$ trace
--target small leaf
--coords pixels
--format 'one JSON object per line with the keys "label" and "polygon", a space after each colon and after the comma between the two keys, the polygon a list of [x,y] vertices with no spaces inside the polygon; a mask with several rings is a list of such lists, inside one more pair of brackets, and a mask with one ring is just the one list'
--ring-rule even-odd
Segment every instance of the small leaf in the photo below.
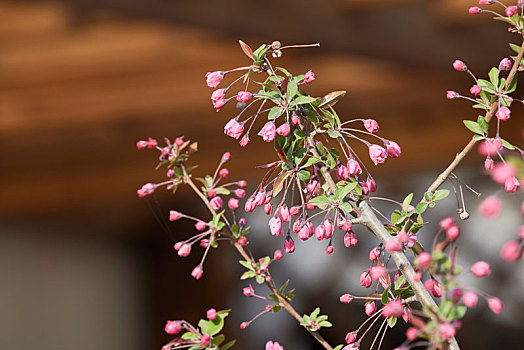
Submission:
{"label": "small leaf", "polygon": [[221,347],[221,350],[227,350],[233,346],[236,342],[236,340],[232,340]]}
{"label": "small leaf", "polygon": [[463,120],[464,125],[470,130],[475,133],[478,134],[482,134],[484,133],[482,128],[479,125],[479,124],[473,121],[469,120]]}
{"label": "small leaf", "polygon": [[432,199],[433,201],[437,201],[446,198],[449,194],[449,190],[443,189],[444,190],[439,190],[434,193]]}
{"label": "small leaf", "polygon": [[253,52],[250,46],[243,42],[244,41],[239,40],[238,41],[240,45],[242,50],[246,55],[247,56],[254,61],[255,61],[255,56],[254,58]]}
{"label": "small leaf", "polygon": [[273,185],[273,197],[277,196],[283,188],[285,181],[289,175],[290,174],[289,172],[285,172],[285,173],[280,174],[275,181]]}
{"label": "small leaf", "polygon": [[341,98],[345,96],[346,92],[347,91],[335,91],[330,93],[329,93],[322,98],[319,107],[331,106],[331,107],[335,105]]}
{"label": "small leaf", "polygon": [[298,172],[298,177],[301,181],[305,181],[309,180],[311,175],[309,171],[304,169],[303,169]]}
{"label": "small leaf", "polygon": [[504,147],[510,150],[514,150],[515,148],[514,146],[505,140],[503,139],[501,139],[501,141]]}
{"label": "small leaf", "polygon": [[240,278],[241,280],[245,280],[246,279],[255,277],[255,275],[256,275],[254,271],[246,271]]}
{"label": "small leaf", "polygon": [[479,116],[477,122],[480,127],[482,130],[483,131],[482,134],[486,134],[488,131],[489,125],[485,118],[483,116]]}
{"label": "small leaf", "polygon": [[490,78],[490,80],[494,87],[499,85],[499,70],[495,67],[493,67],[488,74]]}
{"label": "small leaf", "polygon": [[387,317],[387,322],[389,327],[392,328],[396,325],[397,321],[397,318],[395,317],[389,317],[388,319]]}
{"label": "small leaf", "polygon": [[278,106],[275,106],[271,108],[268,114],[268,120],[273,120],[279,117],[283,114],[284,110],[282,109]]}
{"label": "small leaf", "polygon": [[308,96],[299,96],[294,99],[295,104],[299,105],[311,103],[319,99],[314,97]]}
{"label": "small leaf", "polygon": [[288,83],[287,88],[287,95],[288,101],[290,101],[294,98],[298,91],[298,87],[296,82],[294,80],[290,80]]}
{"label": "small leaf", "polygon": [[416,214],[421,214],[425,212],[427,208],[429,203],[427,202],[421,202],[416,206],[415,211]]}

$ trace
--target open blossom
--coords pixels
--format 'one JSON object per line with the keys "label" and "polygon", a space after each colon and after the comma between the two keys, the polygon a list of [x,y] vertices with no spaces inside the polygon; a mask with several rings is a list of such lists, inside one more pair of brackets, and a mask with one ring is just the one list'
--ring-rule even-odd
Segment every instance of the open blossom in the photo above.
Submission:
{"label": "open blossom", "polygon": [[396,158],[400,156],[401,154],[401,149],[399,145],[396,142],[392,141],[388,141],[386,144],[386,151],[388,156],[394,158]]}
{"label": "open blossom", "polygon": [[402,315],[403,310],[403,306],[402,302],[398,299],[397,299],[389,301],[382,310],[382,315],[387,318],[388,317],[398,317]]}
{"label": "open blossom", "polygon": [[378,145],[374,144],[370,146],[369,147],[369,154],[371,159],[376,166],[380,163],[384,163],[385,160],[387,156],[386,151],[383,147],[382,147]]}
{"label": "open blossom", "polygon": [[474,276],[479,277],[484,277],[490,275],[491,273],[490,265],[486,262],[482,261],[479,261],[472,265],[471,270]]}
{"label": "open blossom", "polygon": [[269,341],[266,343],[265,350],[284,350],[284,348],[277,342]]}
{"label": "open blossom", "polygon": [[225,125],[224,129],[224,133],[229,136],[234,138],[237,139],[241,136],[244,130],[244,128],[242,124],[238,123],[238,121],[234,118],[233,118]]}
{"label": "open blossom", "polygon": [[212,88],[216,88],[222,81],[225,73],[221,71],[217,71],[215,72],[208,72],[205,77],[206,77],[206,82],[208,86]]}
{"label": "open blossom", "polygon": [[270,142],[274,140],[276,132],[276,127],[274,123],[272,122],[267,122],[258,134],[258,135],[262,137],[265,142]]}
{"label": "open blossom", "polygon": [[236,98],[238,102],[243,102],[247,103],[248,102],[252,99],[252,95],[250,92],[244,91],[239,91]]}
{"label": "open blossom", "polygon": [[502,108],[499,108],[496,114],[497,119],[501,120],[502,121],[507,121],[510,117],[511,112],[509,108],[505,107],[500,107]]}
{"label": "open blossom", "polygon": [[501,201],[498,197],[494,196],[489,196],[480,204],[478,209],[482,216],[489,219],[494,219],[498,217],[501,211],[502,202]]}
{"label": "open blossom", "polygon": [[365,120],[364,121],[364,126],[368,132],[372,133],[376,133],[378,131],[379,127],[378,123],[376,120],[372,119],[367,119]]}
{"label": "open blossom", "polygon": [[305,73],[304,81],[307,83],[309,83],[315,80],[315,74],[311,71],[313,70],[309,70],[309,71]]}

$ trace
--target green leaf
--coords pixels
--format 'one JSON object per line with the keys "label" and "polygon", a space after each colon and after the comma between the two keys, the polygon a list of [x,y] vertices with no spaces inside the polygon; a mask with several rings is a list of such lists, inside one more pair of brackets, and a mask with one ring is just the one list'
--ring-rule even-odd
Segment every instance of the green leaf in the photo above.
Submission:
{"label": "green leaf", "polygon": [[508,87],[509,88],[505,91],[508,93],[511,93],[515,91],[517,87],[517,82],[518,80],[516,76],[512,79],[512,80]]}
{"label": "green leaf", "polygon": [[243,266],[247,268],[249,270],[255,271],[254,270],[254,269],[251,263],[247,261],[243,260],[240,260],[239,263]]}
{"label": "green leaf", "polygon": [[222,329],[224,325],[224,320],[225,316],[223,317],[217,313],[217,317],[213,320],[209,321],[207,325],[208,329],[207,335],[208,333],[211,337],[219,333]]}
{"label": "green leaf", "polygon": [[309,200],[309,203],[315,205],[327,203],[331,202],[331,201],[328,197],[324,196],[317,196]]}
{"label": "green leaf", "polygon": [[236,340],[232,340],[221,347],[221,350],[227,350],[233,346],[236,342]]}
{"label": "green leaf", "polygon": [[478,134],[474,134],[472,138],[473,140],[478,141],[483,140],[486,138],[483,136]]}
{"label": "green leaf", "polygon": [[395,317],[389,317],[388,319],[387,317],[387,322],[389,327],[392,328],[396,325],[397,321],[397,318]]}
{"label": "green leaf", "polygon": [[448,321],[452,321],[454,320],[463,318],[465,316],[467,309],[467,307],[463,305],[459,305],[451,309],[447,316]]}
{"label": "green leaf", "polygon": [[471,131],[477,134],[482,134],[484,133],[482,128],[479,125],[479,124],[473,121],[469,120],[463,120],[464,125]]}
{"label": "green leaf", "polygon": [[427,208],[429,203],[427,202],[421,202],[416,206],[415,211],[416,214],[421,214],[425,212]]}
{"label": "green leaf", "polygon": [[265,280],[264,276],[260,275],[256,275],[255,279],[258,284],[261,284],[265,282]]}
{"label": "green leaf", "polygon": [[481,129],[482,130],[482,134],[486,134],[488,131],[489,125],[485,118],[482,116],[478,116],[477,123]]}
{"label": "green leaf", "polygon": [[311,313],[310,317],[313,319],[317,319],[315,318],[319,315],[320,311],[320,308],[318,307]]}
{"label": "green leaf", "polygon": [[268,120],[273,120],[279,117],[283,114],[284,110],[282,109],[278,106],[275,106],[271,108],[268,114]]}
{"label": "green leaf", "polygon": [[181,337],[182,339],[187,340],[191,339],[195,339],[197,338],[195,334],[191,332],[188,332],[184,333]]}
{"label": "green leaf", "polygon": [[510,150],[514,150],[515,148],[514,146],[505,140],[503,139],[501,139],[501,141],[504,147]]}
{"label": "green leaf", "polygon": [[340,350],[345,346],[342,344],[337,346],[333,349],[336,350]]}
{"label": "green leaf", "polygon": [[294,80],[290,79],[287,86],[287,95],[288,101],[290,101],[294,98],[298,91],[298,87],[296,82]]}
{"label": "green leaf", "polygon": [[263,44],[253,52],[253,56],[254,55],[256,61],[261,61],[269,48],[269,46],[267,46],[264,44]]}
{"label": "green leaf", "polygon": [[311,175],[309,171],[304,169],[303,169],[298,172],[298,177],[301,181],[305,181],[309,180]]}
{"label": "green leaf", "polygon": [[275,181],[273,185],[273,197],[277,196],[280,192],[282,189],[285,182],[285,181],[290,174],[289,172],[285,172],[285,173],[280,174]]}
{"label": "green leaf", "polygon": [[329,128],[331,129],[326,130],[328,131],[328,135],[332,138],[336,139],[342,136],[341,135],[338,131],[337,131],[333,129]]}
{"label": "green leaf", "polygon": [[309,157],[301,166],[301,168],[306,168],[310,166],[319,162],[320,160],[319,158],[315,157]]}
{"label": "green leaf", "polygon": [[499,70],[495,67],[493,67],[488,74],[490,78],[490,80],[494,87],[499,85]]}
{"label": "green leaf", "polygon": [[433,201],[437,201],[445,198],[449,195],[450,191],[445,189],[441,190],[439,190],[434,193],[432,199]]}
{"label": "green leaf", "polygon": [[408,212],[408,208],[411,203],[413,197],[413,193],[410,193],[403,201],[402,207],[403,211]]}
{"label": "green leaf", "polygon": [[289,71],[282,67],[276,67],[276,70],[280,70],[282,72],[287,76],[291,76],[291,73]]}
{"label": "green leaf", "polygon": [[201,319],[198,324],[199,328],[200,327],[202,335],[203,334],[207,334],[210,332],[208,331],[210,322],[205,320]]}
{"label": "green leaf", "polygon": [[382,294],[381,299],[382,303],[385,304],[389,301],[388,292],[390,288],[390,286],[388,286],[384,291]]}
{"label": "green leaf", "polygon": [[395,288],[396,290],[400,288],[401,286],[406,280],[404,275],[401,275],[397,280],[395,283]]}
{"label": "green leaf", "polygon": [[491,83],[487,81],[482,79],[478,79],[477,82],[477,83],[482,89],[482,90],[492,94],[496,93],[495,87]]}
{"label": "green leaf", "polygon": [[338,201],[342,201],[353,189],[355,189],[358,183],[357,182],[353,182],[343,187],[338,187],[335,192],[335,195]]}
{"label": "green leaf", "polygon": [[319,99],[314,97],[308,96],[299,96],[294,99],[295,104],[300,105],[305,104],[312,103],[318,100]]}
{"label": "green leaf", "polygon": [[242,276],[240,278],[241,280],[245,280],[246,279],[255,277],[256,275],[254,271],[248,271],[244,272]]}

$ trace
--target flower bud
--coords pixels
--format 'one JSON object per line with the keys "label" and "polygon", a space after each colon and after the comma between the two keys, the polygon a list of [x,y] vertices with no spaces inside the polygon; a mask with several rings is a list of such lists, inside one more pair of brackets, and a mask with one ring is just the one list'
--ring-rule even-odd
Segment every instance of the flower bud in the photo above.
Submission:
{"label": "flower bud", "polygon": [[485,160],[484,164],[485,170],[490,171],[494,169],[494,162],[492,158],[488,156]]}
{"label": "flower bud", "polygon": [[290,126],[288,123],[284,123],[276,129],[276,133],[284,137],[289,135],[290,131]]}
{"label": "flower bud", "polygon": [[444,323],[440,325],[440,329],[439,330],[440,334],[443,339],[451,339],[455,336],[456,332],[455,328],[449,323]]}
{"label": "flower bud", "polygon": [[186,257],[190,254],[191,250],[191,245],[187,244],[183,244],[178,251],[178,255],[181,257]]}
{"label": "flower bud", "polygon": [[270,142],[274,140],[276,132],[276,128],[275,124],[271,121],[268,121],[260,131],[258,134],[266,142]]}
{"label": "flower bud", "polygon": [[470,93],[475,96],[478,96],[479,95],[481,91],[481,87],[477,85],[475,85],[470,88]]}
{"label": "flower bud", "polygon": [[377,310],[377,308],[375,302],[371,302],[365,305],[365,312],[367,316],[371,316],[375,314]]}
{"label": "flower bud", "polygon": [[467,70],[467,66],[463,62],[459,60],[455,60],[453,64],[453,68],[458,71],[465,71]]}
{"label": "flower bud", "polygon": [[372,282],[371,276],[370,275],[368,271],[366,271],[362,273],[360,277],[360,284],[366,288],[368,288],[371,286]]}
{"label": "flower bud", "polygon": [[479,261],[472,265],[471,270],[474,276],[479,277],[479,278],[489,276],[491,273],[490,265],[487,262],[483,261]]}
{"label": "flower bud", "polygon": [[511,241],[507,242],[502,248],[500,252],[501,257],[508,262],[515,262],[519,260],[522,254],[521,252],[521,248],[519,242],[515,241]]}
{"label": "flower bud", "polygon": [[295,245],[293,240],[291,237],[287,237],[284,244],[284,249],[286,253],[294,253],[295,249]]}
{"label": "flower bud", "polygon": [[371,159],[375,165],[379,164],[384,163],[385,160],[387,156],[385,149],[383,147],[374,144],[374,145],[369,146],[369,154]]}
{"label": "flower bud", "polygon": [[252,95],[250,92],[244,91],[239,91],[236,98],[237,100],[237,101],[246,103],[250,101],[252,97]]}
{"label": "flower bud", "polygon": [[219,176],[222,178],[224,178],[228,176],[229,174],[229,172],[227,168],[224,168],[219,171]]}
{"label": "flower bud", "polygon": [[471,291],[467,291],[463,296],[463,302],[467,307],[471,308],[476,306],[478,302],[478,297],[475,293]]}
{"label": "flower bud", "polygon": [[192,270],[191,275],[193,277],[198,280],[202,277],[203,273],[203,269],[202,269],[201,265],[199,265]]}
{"label": "flower bud", "polygon": [[182,329],[182,327],[178,321],[170,321],[168,320],[165,326],[165,331],[167,334],[171,334],[171,335],[179,333]]}
{"label": "flower bud", "polygon": [[[508,6],[505,10],[506,16],[511,17],[516,14],[517,10],[517,7],[513,5],[514,6]],[[508,68],[507,70],[509,70]]]}
{"label": "flower bud", "polygon": [[493,312],[496,314],[499,314],[503,309],[503,304],[500,299],[495,297],[492,297],[488,299],[488,306],[491,310]]}
{"label": "flower bud", "polygon": [[386,151],[388,156],[392,158],[396,158],[400,156],[401,154],[401,149],[399,145],[396,142],[392,141],[388,141],[386,144]]}
{"label": "flower bud", "polygon": [[460,96],[459,93],[450,90],[446,92],[446,98],[452,100],[450,99],[455,99],[459,97]]}
{"label": "flower bud", "polygon": [[509,108],[505,107],[500,107],[502,108],[499,108],[496,114],[497,119],[501,120],[502,121],[506,121],[510,118],[511,112]]}
{"label": "flower bud", "polygon": [[225,73],[221,71],[218,71],[214,72],[208,72],[205,76],[207,85],[212,88],[216,88],[222,81],[225,74]]}
{"label": "flower bud", "polygon": [[513,177],[508,177],[505,181],[505,191],[508,192],[515,192],[519,189],[520,185],[520,184],[516,177],[512,176]]}
{"label": "flower bud", "polygon": [[354,297],[352,295],[348,294],[345,294],[341,295],[339,300],[340,300],[341,303],[350,303],[353,299]]}
{"label": "flower bud", "polygon": [[378,131],[379,127],[378,123],[376,120],[372,119],[367,119],[365,120],[364,121],[364,126],[367,131],[371,133],[375,133]]}
{"label": "flower bud", "polygon": [[206,227],[206,223],[202,221],[197,221],[195,224],[195,228],[199,231],[203,231]]}
{"label": "flower bud", "polygon": [[265,211],[266,215],[271,215],[273,211],[273,207],[272,207],[271,203],[267,203],[269,204],[265,204],[264,209],[264,213]]}
{"label": "flower bud", "polygon": [[283,254],[281,250],[276,250],[274,253],[274,259],[277,260],[281,260],[283,258]]}
{"label": "flower bud", "polygon": [[422,252],[417,256],[416,261],[417,266],[422,267],[420,268],[425,268],[429,266],[431,262],[431,254],[430,254],[427,252]]}
{"label": "flower bud", "polygon": [[212,308],[208,310],[207,309],[206,315],[209,320],[213,320],[216,319],[217,315],[216,309]]}
{"label": "flower bud", "polygon": [[453,225],[446,230],[446,237],[451,241],[456,241],[460,235],[460,230],[458,226],[454,225]]}
{"label": "flower bud", "polygon": [[234,210],[238,209],[239,205],[239,200],[235,198],[230,198],[228,201],[228,207],[232,210]]}
{"label": "flower bud", "polygon": [[169,220],[171,221],[175,221],[179,219],[183,216],[180,212],[174,210],[170,210],[169,215]]}
{"label": "flower bud", "polygon": [[210,206],[211,206],[213,210],[218,211],[223,206],[223,202],[220,196],[216,196],[210,200]]}
{"label": "flower bud", "polygon": [[307,83],[309,83],[315,80],[315,74],[311,71],[313,70],[309,70],[309,71],[305,73],[304,81]]}

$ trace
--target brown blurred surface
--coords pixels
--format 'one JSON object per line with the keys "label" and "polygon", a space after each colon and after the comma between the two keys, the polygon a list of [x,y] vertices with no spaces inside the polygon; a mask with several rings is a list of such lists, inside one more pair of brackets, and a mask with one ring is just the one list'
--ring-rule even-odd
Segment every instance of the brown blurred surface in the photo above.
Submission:
{"label": "brown blurred surface", "polygon": [[[503,57],[512,54],[505,42],[518,39],[505,32],[505,27],[482,16],[467,16],[467,8],[473,1],[359,0],[253,2],[242,0],[215,1],[123,0],[76,0],[62,1],[0,0],[0,196],[0,218],[7,223],[5,237],[15,233],[20,222],[36,235],[58,241],[78,231],[79,237],[97,236],[99,247],[106,246],[105,236],[116,236],[115,247],[123,242],[126,247],[119,257],[131,264],[139,260],[139,275],[125,280],[129,285],[144,283],[144,290],[137,291],[134,302],[147,299],[137,312],[143,319],[156,322],[145,327],[150,337],[142,342],[148,349],[166,340],[160,334],[162,322],[178,308],[195,319],[204,313],[189,303],[180,303],[186,293],[170,272],[177,269],[186,278],[197,258],[182,265],[170,250],[171,238],[163,234],[145,204],[137,198],[135,190],[146,182],[163,178],[154,172],[156,154],[136,151],[135,141],[151,136],[157,138],[182,136],[199,142],[200,151],[194,157],[202,173],[213,169],[223,151],[233,152],[230,173],[256,179],[262,175],[254,166],[274,159],[267,145],[255,140],[243,151],[234,140],[222,134],[223,125],[235,114],[231,104],[217,115],[208,100],[212,90],[205,85],[204,74],[208,71],[232,68],[247,63],[236,42],[239,38],[254,46],[277,39],[285,43],[322,43],[320,48],[288,51],[280,63],[296,74],[313,69],[318,79],[307,87],[311,94],[320,96],[333,90],[348,90],[348,96],[336,106],[342,118],[373,117],[380,123],[381,134],[402,144],[403,156],[373,170],[380,177],[398,181],[387,185],[392,189],[403,188],[401,175],[442,169],[468,140],[469,132],[462,126],[461,119],[476,119],[477,113],[466,102],[445,100],[445,89],[468,92],[471,80],[450,68],[454,58],[462,58],[478,76],[484,74]],[[188,192],[183,190],[169,203],[165,195],[158,195],[162,212],[187,202]],[[513,127],[503,127],[506,138],[522,140],[522,121],[512,117]],[[191,281],[188,288],[206,300],[204,308],[218,301],[226,303],[226,295],[209,298]],[[214,278],[209,283],[226,287],[224,279]],[[471,156],[466,162],[479,163],[479,157]],[[522,113],[521,107],[514,107],[513,116]],[[188,206],[197,213],[196,203]]]}

